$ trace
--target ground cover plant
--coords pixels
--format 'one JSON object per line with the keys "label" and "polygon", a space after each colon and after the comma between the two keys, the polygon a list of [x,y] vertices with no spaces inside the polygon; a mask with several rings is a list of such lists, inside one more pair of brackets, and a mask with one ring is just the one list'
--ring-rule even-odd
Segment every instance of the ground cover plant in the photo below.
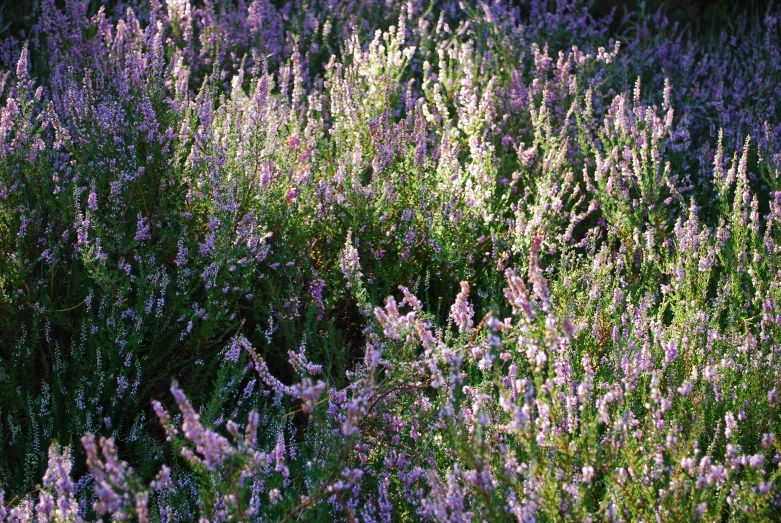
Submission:
{"label": "ground cover plant", "polygon": [[781,52],[781,10],[770,3],[705,36],[644,5],[603,15],[580,0],[542,2],[289,0],[89,2],[40,0],[28,24],[3,32],[0,55],[0,521],[769,521],[781,519]]}

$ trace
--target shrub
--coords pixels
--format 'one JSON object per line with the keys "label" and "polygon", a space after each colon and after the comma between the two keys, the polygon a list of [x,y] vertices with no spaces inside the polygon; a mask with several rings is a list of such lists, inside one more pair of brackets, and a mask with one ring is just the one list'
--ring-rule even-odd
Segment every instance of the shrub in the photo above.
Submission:
{"label": "shrub", "polygon": [[770,7],[760,22],[739,18],[740,37],[699,40],[657,14],[635,11],[627,18],[597,17],[581,2],[534,2],[520,10],[499,2],[237,2],[168,1],[95,9],[89,2],[43,0],[30,33],[5,37],[0,50],[0,236],[0,421],[3,425],[0,521],[84,521],[106,517],[144,521],[345,521],[770,520],[780,510],[779,382],[781,194],[779,15]]}

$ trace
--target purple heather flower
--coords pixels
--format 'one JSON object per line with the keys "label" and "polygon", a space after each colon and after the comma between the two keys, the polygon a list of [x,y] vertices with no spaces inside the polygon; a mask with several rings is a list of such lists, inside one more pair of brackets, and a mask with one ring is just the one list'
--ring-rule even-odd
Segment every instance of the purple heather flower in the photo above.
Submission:
{"label": "purple heather flower", "polygon": [[134,238],[135,241],[140,242],[147,241],[150,237],[150,229],[146,218],[140,213],[138,213],[137,218],[137,229]]}

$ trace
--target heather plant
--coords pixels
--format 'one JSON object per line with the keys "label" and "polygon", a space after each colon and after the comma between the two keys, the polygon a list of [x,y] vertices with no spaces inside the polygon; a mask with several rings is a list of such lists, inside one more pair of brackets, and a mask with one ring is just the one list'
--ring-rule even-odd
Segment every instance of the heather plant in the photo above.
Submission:
{"label": "heather plant", "polygon": [[598,18],[581,0],[510,5],[502,2],[203,1],[98,2],[45,0],[37,4],[31,31],[4,35],[0,44],[0,357],[0,521],[294,521],[648,521],[769,521],[781,514],[779,301],[781,222],[778,8],[734,21],[738,36],[706,39],[668,22],[664,10]]}

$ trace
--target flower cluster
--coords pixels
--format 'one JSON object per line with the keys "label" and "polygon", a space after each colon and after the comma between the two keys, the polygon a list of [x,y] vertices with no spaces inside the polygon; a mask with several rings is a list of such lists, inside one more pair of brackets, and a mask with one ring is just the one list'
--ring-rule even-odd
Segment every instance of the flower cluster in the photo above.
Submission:
{"label": "flower cluster", "polygon": [[771,5],[760,17],[738,16],[732,34],[692,30],[670,22],[665,10],[599,15],[587,0],[534,0],[522,6],[488,0],[381,2],[353,0],[124,1],[40,0],[29,17],[0,30],[0,493],[0,521],[489,521],[769,521],[781,513],[781,65],[781,10]]}

